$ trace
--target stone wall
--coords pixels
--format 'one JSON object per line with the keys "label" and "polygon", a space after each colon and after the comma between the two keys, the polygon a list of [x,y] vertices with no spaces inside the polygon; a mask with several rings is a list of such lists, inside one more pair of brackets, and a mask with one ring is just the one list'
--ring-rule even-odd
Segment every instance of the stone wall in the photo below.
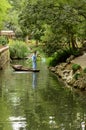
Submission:
{"label": "stone wall", "polygon": [[7,61],[11,60],[10,59],[9,47],[7,46],[0,49],[0,69],[4,69],[3,68]]}

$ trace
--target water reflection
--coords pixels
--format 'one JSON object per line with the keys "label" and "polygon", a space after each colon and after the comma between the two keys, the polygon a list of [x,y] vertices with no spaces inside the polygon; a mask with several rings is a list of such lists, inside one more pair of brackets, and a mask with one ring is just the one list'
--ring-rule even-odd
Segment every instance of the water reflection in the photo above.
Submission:
{"label": "water reflection", "polygon": [[23,117],[11,117],[9,118],[12,124],[13,130],[26,130],[26,119]]}
{"label": "water reflection", "polygon": [[33,80],[32,81],[32,85],[33,89],[37,87],[37,73],[33,72],[32,74]]}
{"label": "water reflection", "polygon": [[77,94],[65,88],[62,84],[58,82],[56,76],[54,76],[47,70],[45,64],[44,66],[44,62],[42,62],[41,69],[40,73],[31,73],[33,72],[27,73],[15,73],[6,69],[3,74],[2,72],[0,75],[0,130],[51,130],[85,130],[86,128],[85,123],[82,122],[86,122],[86,94]]}
{"label": "water reflection", "polygon": [[83,121],[82,123],[81,121],[81,126],[82,130],[85,130],[85,124],[86,126],[85,121]]}
{"label": "water reflection", "polygon": [[56,125],[55,117],[53,116],[49,116],[49,122],[50,128],[58,128],[57,123]]}

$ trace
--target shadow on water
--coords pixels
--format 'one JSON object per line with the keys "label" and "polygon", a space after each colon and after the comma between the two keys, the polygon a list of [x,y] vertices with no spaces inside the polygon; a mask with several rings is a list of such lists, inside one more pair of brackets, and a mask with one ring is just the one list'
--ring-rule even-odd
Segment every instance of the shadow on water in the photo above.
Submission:
{"label": "shadow on water", "polygon": [[[58,78],[50,72],[49,72],[45,63],[39,62],[38,65],[40,71],[39,73],[27,72],[21,72],[17,73],[11,68],[9,64],[8,64],[4,70],[0,71],[0,130],[85,130],[86,112],[86,94],[73,91],[69,91],[71,90],[67,88],[60,82],[59,82]],[[20,63],[16,61],[17,64],[24,64],[25,66],[25,61],[20,61]]]}

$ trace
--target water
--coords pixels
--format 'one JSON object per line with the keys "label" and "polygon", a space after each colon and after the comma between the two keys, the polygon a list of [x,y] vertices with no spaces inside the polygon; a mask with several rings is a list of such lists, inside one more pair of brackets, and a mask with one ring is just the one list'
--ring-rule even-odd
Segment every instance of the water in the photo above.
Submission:
{"label": "water", "polygon": [[[81,93],[77,91],[73,90],[72,91],[64,86],[58,79],[55,75],[48,71],[47,67],[45,63],[39,62],[38,67],[39,65],[40,71],[39,73],[27,72],[29,73],[21,72],[14,72],[9,63],[5,68],[5,69],[0,71],[0,130],[85,130],[85,124],[84,126],[86,119],[86,94],[82,92]],[[26,64],[25,61],[21,61],[21,64]],[[81,124],[82,122],[82,126],[81,128]],[[15,62],[18,63],[18,62],[19,61]]]}

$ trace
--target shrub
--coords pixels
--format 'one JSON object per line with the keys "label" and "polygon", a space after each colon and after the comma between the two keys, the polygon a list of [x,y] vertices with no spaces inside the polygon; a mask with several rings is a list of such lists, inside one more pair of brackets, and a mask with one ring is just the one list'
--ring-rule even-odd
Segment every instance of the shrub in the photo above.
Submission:
{"label": "shrub", "polygon": [[9,41],[7,37],[5,36],[0,36],[0,43],[1,45],[5,45],[8,44]]}
{"label": "shrub", "polygon": [[54,66],[62,62],[65,62],[67,58],[71,56],[72,55],[76,56],[80,55],[80,51],[78,50],[74,50],[71,48],[66,48],[64,49],[60,49],[51,56],[52,57],[48,59],[48,62],[50,66]]}
{"label": "shrub", "polygon": [[28,53],[28,48],[27,46],[24,42],[20,41],[16,41],[18,40],[14,41],[13,42],[13,43],[9,45],[10,55],[11,58],[25,58],[26,57]]}
{"label": "shrub", "polygon": [[80,73],[76,73],[74,76],[74,80],[75,78],[76,80],[82,75]]}
{"label": "shrub", "polygon": [[52,55],[52,57],[48,58],[48,62],[50,66],[54,66],[62,62],[65,62],[67,58],[71,55],[70,50],[66,48],[67,49],[61,50],[59,50]]}
{"label": "shrub", "polygon": [[83,72],[86,73],[86,68],[84,68]]}
{"label": "shrub", "polygon": [[82,51],[81,51],[78,49],[75,50],[71,48],[70,49],[71,54],[75,56],[75,57],[79,56],[83,54]]}
{"label": "shrub", "polygon": [[49,57],[48,59],[47,57],[47,62],[49,66],[54,66],[53,57]]}
{"label": "shrub", "polygon": [[77,64],[73,64],[72,67],[73,72],[77,72],[76,71],[81,68],[81,66]]}

